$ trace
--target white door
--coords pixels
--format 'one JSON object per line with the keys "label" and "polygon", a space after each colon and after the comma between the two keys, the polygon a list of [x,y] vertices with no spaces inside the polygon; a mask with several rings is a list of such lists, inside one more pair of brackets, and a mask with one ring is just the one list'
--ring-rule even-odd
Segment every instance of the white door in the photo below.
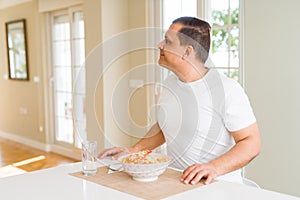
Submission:
{"label": "white door", "polygon": [[84,22],[83,13],[78,7],[66,10],[52,13],[51,17],[52,25],[52,61],[53,67],[52,72],[54,81],[51,88],[53,104],[52,117],[53,123],[53,140],[54,144],[60,145],[71,149],[76,148],[81,148],[81,140],[86,137],[86,125],[85,102],[85,68],[84,64],[85,54],[85,45]]}

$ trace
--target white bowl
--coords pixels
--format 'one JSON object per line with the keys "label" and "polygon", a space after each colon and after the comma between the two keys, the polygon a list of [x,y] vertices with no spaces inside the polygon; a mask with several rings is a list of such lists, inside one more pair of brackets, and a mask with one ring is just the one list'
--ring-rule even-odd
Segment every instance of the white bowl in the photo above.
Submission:
{"label": "white bowl", "polygon": [[124,155],[120,157],[118,159],[122,164],[124,171],[130,175],[134,180],[142,182],[149,182],[157,180],[159,175],[161,175],[167,168],[170,161],[169,157],[165,155],[157,153],[151,153],[152,156],[159,157],[165,157],[167,158],[167,162],[163,162],[152,164],[143,164],[123,163],[122,160],[124,158],[130,156],[130,154]]}

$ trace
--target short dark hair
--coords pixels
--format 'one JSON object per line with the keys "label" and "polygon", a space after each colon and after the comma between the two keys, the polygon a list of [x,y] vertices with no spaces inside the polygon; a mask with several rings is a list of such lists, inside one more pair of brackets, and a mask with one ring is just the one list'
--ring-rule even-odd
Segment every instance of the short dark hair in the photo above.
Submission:
{"label": "short dark hair", "polygon": [[183,25],[183,26],[180,31],[179,29],[178,37],[180,41],[180,45],[192,45],[196,53],[196,56],[204,63],[205,63],[208,57],[209,52],[210,48],[210,33],[211,27],[207,22],[194,17],[181,17],[175,20],[171,23],[179,23]]}

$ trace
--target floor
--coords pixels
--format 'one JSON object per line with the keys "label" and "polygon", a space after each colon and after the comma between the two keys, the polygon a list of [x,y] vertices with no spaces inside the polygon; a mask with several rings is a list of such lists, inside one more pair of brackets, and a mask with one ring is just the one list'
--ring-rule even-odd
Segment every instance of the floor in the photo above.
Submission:
{"label": "floor", "polygon": [[42,151],[37,149],[32,148],[28,146],[14,142],[10,140],[4,139],[0,137],[0,177],[3,177],[13,175],[20,174],[37,170],[44,169],[57,166],[63,164],[77,162],[76,160],[59,155],[54,153]]}

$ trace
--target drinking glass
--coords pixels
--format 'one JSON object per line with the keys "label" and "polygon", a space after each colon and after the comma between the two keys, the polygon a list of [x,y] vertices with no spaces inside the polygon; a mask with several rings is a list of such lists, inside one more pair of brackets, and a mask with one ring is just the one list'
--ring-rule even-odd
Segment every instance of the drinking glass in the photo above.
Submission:
{"label": "drinking glass", "polygon": [[86,175],[95,175],[97,172],[97,164],[96,160],[97,152],[97,142],[95,141],[86,141],[82,143],[82,164],[83,174]]}

